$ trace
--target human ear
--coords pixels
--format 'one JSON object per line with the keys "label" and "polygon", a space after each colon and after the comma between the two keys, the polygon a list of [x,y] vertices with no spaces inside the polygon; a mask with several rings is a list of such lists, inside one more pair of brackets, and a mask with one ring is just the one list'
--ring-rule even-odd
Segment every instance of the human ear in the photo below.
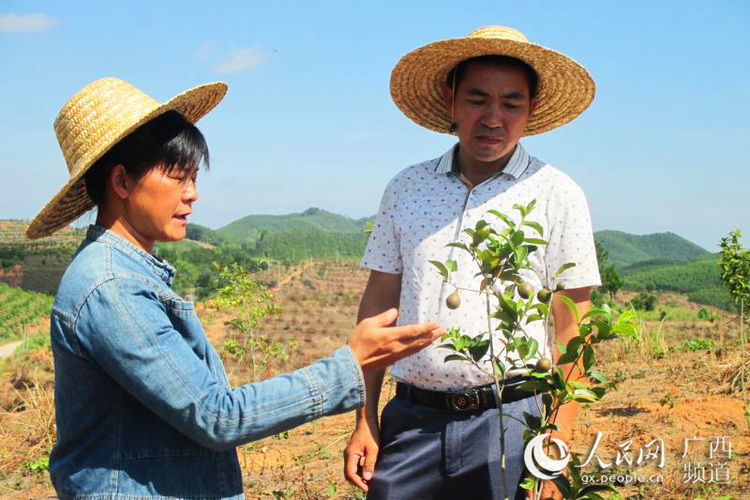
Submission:
{"label": "human ear", "polygon": [[445,107],[446,111],[453,121],[453,93],[451,88],[447,86],[443,86],[442,91],[443,89],[443,100]]}
{"label": "human ear", "polygon": [[118,198],[123,199],[127,198],[131,187],[131,180],[127,172],[122,164],[118,164],[112,168],[108,181],[109,186],[112,191]]}
{"label": "human ear", "polygon": [[540,101],[536,98],[532,98],[530,101],[529,112],[529,116],[533,115],[533,114],[537,107]]}

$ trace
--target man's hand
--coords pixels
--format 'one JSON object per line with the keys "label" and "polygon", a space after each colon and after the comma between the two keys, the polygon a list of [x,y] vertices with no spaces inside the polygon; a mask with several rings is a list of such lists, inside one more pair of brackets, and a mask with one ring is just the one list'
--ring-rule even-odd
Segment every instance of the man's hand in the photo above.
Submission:
{"label": "man's hand", "polygon": [[380,435],[377,421],[373,421],[370,419],[361,418],[359,421],[344,451],[345,467],[345,478],[366,493],[369,489],[368,482],[372,477],[379,450]]}
{"label": "man's hand", "polygon": [[375,316],[364,319],[359,323],[349,338],[348,343],[353,350],[363,370],[368,371],[383,369],[400,359],[421,350],[446,333],[446,330],[434,322],[389,327],[395,320],[398,314],[396,308],[391,308]]}

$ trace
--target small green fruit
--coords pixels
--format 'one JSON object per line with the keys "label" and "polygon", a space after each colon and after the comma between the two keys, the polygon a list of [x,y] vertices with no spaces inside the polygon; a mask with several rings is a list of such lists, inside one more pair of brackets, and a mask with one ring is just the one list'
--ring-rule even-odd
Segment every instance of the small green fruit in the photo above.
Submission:
{"label": "small green fruit", "polygon": [[555,291],[560,291],[565,290],[566,287],[564,282],[559,282],[556,284]]}
{"label": "small green fruit", "polygon": [[541,289],[537,294],[537,299],[541,302],[546,304],[549,303],[552,296],[552,293],[547,289]]}
{"label": "small green fruit", "polygon": [[535,370],[536,372],[541,373],[547,372],[551,369],[552,365],[551,361],[547,358],[545,357],[541,357],[537,362],[535,366]]}
{"label": "small green fruit", "polygon": [[457,309],[460,305],[461,303],[461,299],[458,293],[458,291],[455,291],[447,297],[446,301],[446,305],[449,309],[453,310]]}
{"label": "small green fruit", "polygon": [[524,299],[528,299],[534,292],[533,286],[526,282],[521,282],[517,287],[518,293],[520,297]]}

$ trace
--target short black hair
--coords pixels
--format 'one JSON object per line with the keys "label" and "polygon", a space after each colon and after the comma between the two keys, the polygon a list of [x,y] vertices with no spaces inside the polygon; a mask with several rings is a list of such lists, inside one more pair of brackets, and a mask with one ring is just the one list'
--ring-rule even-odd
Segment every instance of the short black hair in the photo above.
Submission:
{"label": "short black hair", "polygon": [[175,111],[168,111],[142,125],[121,140],[96,162],[86,173],[85,182],[87,193],[97,207],[102,205],[106,184],[113,167],[121,163],[130,176],[138,179],[154,168],[158,168],[167,173],[179,172],[191,175],[203,165],[206,171],[209,167],[209,152],[204,136],[197,127]]}
{"label": "short black hair", "polygon": [[537,96],[539,84],[539,79],[535,70],[527,63],[520,59],[508,56],[500,55],[484,55],[466,59],[458,63],[448,74],[446,82],[447,87],[452,88],[454,75],[455,73],[455,88],[457,89],[465,76],[468,66],[473,63],[487,63],[515,68],[522,70],[526,74],[531,99]]}

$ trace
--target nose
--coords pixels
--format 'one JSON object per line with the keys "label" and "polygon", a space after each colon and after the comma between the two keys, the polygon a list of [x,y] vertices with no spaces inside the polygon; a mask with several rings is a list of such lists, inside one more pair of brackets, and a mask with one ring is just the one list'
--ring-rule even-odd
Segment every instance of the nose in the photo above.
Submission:
{"label": "nose", "polygon": [[185,184],[183,191],[183,201],[187,204],[191,204],[197,201],[198,197],[197,185],[195,180],[191,178]]}
{"label": "nose", "polygon": [[487,106],[483,115],[482,120],[484,125],[490,128],[497,128],[502,127],[504,118],[501,106],[498,104],[492,104]]}

